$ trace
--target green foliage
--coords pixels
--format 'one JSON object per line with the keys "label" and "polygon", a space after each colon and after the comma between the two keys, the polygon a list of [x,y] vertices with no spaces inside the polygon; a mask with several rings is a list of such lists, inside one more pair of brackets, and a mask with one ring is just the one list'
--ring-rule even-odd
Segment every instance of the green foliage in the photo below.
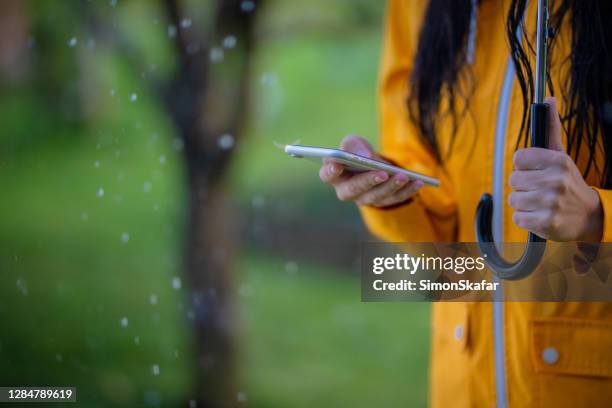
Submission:
{"label": "green foliage", "polygon": [[[339,38],[335,36],[305,36],[286,40],[280,39],[264,43],[257,53],[254,70],[252,90],[252,118],[243,143],[238,144],[236,164],[233,168],[232,176],[237,196],[248,202],[252,194],[270,191],[310,188],[322,189],[317,177],[317,167],[313,163],[289,158],[275,144],[299,143],[332,147],[337,147],[344,136],[353,133],[375,140],[377,135],[376,120],[376,84],[380,45],[378,31],[357,31]],[[281,173],[288,176],[278,177]]]}
{"label": "green foliage", "polygon": [[[63,139],[82,140],[68,144],[50,145],[3,159],[0,179],[5,195],[0,203],[3,227],[0,231],[1,296],[5,307],[0,308],[0,317],[4,325],[0,337],[3,366],[0,383],[18,385],[57,384],[78,386],[80,401],[89,406],[134,406],[149,398],[172,404],[184,399],[190,387],[189,337],[184,292],[172,289],[172,278],[181,275],[182,209],[184,192],[179,179],[179,157],[163,138],[152,137],[151,128],[130,128],[129,136],[119,128],[105,129],[110,133],[82,131],[82,136],[66,135]],[[161,374],[155,377],[151,371],[154,364],[161,366]],[[127,318],[127,327],[120,325],[123,318]],[[167,157],[163,165],[158,161],[161,156]],[[158,304],[151,304],[152,295]]]}
{"label": "green foliage", "polygon": [[[193,352],[188,289],[182,270],[185,210],[185,188],[181,144],[152,86],[153,80],[168,78],[176,66],[163,13],[157,2],[120,0],[114,8],[109,1],[76,3],[42,0],[31,3],[33,43],[31,70],[24,83],[3,85],[0,96],[0,185],[3,189],[0,204],[0,319],[4,322],[0,337],[1,384],[7,385],[76,385],[82,406],[185,406],[191,397]],[[421,304],[384,305],[359,303],[359,282],[354,276],[313,263],[299,265],[297,273],[287,273],[286,260],[251,252],[236,260],[241,389],[251,406],[274,407],[329,406],[419,406],[425,399],[428,306]],[[254,64],[250,118],[245,139],[239,143],[229,180],[234,199],[243,207],[250,205],[253,195],[273,196],[288,203],[307,195],[298,214],[306,220],[335,204],[316,178],[316,166],[287,158],[273,146],[273,141],[336,145],[347,132],[376,137],[375,83],[379,49],[379,27],[372,26],[383,7],[364,1],[318,2],[310,4],[303,2],[269,2],[259,30],[263,33]],[[110,25],[108,33],[122,33],[135,47],[128,55],[113,39],[93,41],[82,14],[83,4],[93,6]],[[189,12],[194,22],[207,20],[210,11],[199,2],[190,2]],[[342,206],[337,222],[351,222],[356,212]],[[310,28],[291,24],[297,13],[310,18]]]}

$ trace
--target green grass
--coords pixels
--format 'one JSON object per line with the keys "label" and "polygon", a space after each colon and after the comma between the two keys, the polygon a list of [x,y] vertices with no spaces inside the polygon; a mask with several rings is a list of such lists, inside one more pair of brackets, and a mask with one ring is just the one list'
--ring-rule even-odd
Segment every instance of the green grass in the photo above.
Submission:
{"label": "green grass", "polygon": [[[132,127],[128,135],[118,127],[99,133],[67,134],[54,144],[40,144],[2,157],[0,180],[4,193],[0,206],[2,217],[0,233],[0,296],[3,306],[0,310],[3,329],[0,333],[0,353],[3,363],[0,381],[3,385],[50,384],[78,386],[80,401],[89,406],[136,406],[148,399],[172,406],[185,398],[190,386],[190,341],[183,292],[172,289],[172,278],[181,275],[182,212],[183,190],[179,175],[179,157],[162,137],[153,137],[149,127]],[[158,364],[161,375],[153,375],[152,366]],[[128,323],[125,327],[120,324],[125,317]],[[167,157],[162,165],[159,156]],[[151,305],[151,296],[158,300]]]}
{"label": "green grass", "polygon": [[[41,90],[27,86],[4,89],[0,103],[0,187],[0,318],[4,325],[0,333],[0,385],[77,385],[81,407],[185,406],[192,386],[191,369],[193,362],[186,282],[176,291],[171,280],[181,276],[185,195],[181,157],[174,131],[139,73],[103,46],[92,51],[84,48],[85,37],[81,37],[79,51],[86,62],[88,91],[81,103],[82,122],[53,117],[60,111],[48,108],[55,101],[42,98]],[[428,306],[424,304],[361,304],[358,277],[315,264],[300,263],[296,273],[286,272],[286,260],[252,252],[241,255],[236,264],[238,310],[241,323],[239,334],[241,389],[252,407],[371,406],[421,406],[425,404],[428,338]],[[245,138],[239,143],[228,182],[235,201],[244,208],[256,196],[284,198],[306,219],[333,205],[332,197],[317,180],[315,165],[287,158],[273,146],[273,142],[295,142],[335,146],[347,132],[376,137],[376,75],[380,42],[378,31],[365,29],[334,33],[299,32],[266,41],[256,56],[252,88],[252,110]],[[164,29],[151,36],[153,11],[127,31],[144,43],[145,56],[158,58],[159,73],[171,69]],[[139,15],[137,6],[127,6],[121,25]],[[337,214],[339,222],[355,216],[354,210]],[[152,365],[159,365],[160,375],[154,375]],[[351,7],[349,1],[331,8]],[[128,98],[133,92],[139,97],[133,103]],[[341,21],[332,18],[326,23],[332,26]],[[66,36],[58,31],[57,36],[64,44]],[[72,35],[72,26],[60,29]]]}
{"label": "green grass", "polygon": [[243,278],[240,283],[243,329],[242,343],[245,368],[244,389],[249,401],[256,407],[341,407],[402,406],[417,407],[426,405],[429,315],[429,305],[424,303],[404,304],[360,303],[359,277],[319,267],[312,264],[301,264],[287,268],[282,260],[248,256],[241,263]]}

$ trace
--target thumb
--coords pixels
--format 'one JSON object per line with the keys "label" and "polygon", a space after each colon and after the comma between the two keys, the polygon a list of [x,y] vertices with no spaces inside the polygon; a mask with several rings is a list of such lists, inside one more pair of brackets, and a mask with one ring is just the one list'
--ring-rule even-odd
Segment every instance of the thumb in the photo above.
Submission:
{"label": "thumb", "polygon": [[549,105],[549,136],[548,148],[552,150],[559,151],[566,151],[563,144],[562,133],[562,128],[557,107],[556,98],[552,97],[548,97],[545,102]]}
{"label": "thumb", "polygon": [[341,149],[352,153],[370,158],[373,157],[373,150],[371,146],[365,139],[358,136],[353,135],[349,135],[343,139],[341,145]]}

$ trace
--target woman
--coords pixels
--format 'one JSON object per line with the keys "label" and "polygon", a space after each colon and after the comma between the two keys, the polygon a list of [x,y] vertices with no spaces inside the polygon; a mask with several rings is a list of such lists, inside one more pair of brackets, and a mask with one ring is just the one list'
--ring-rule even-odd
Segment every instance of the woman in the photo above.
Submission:
{"label": "woman", "polygon": [[[377,154],[365,140],[351,135],[342,142],[342,148],[362,155],[378,157],[443,180],[440,188],[425,187],[400,175],[390,177],[377,171],[356,175],[345,172],[341,165],[329,162],[320,169],[320,178],[335,188],[339,200],[356,202],[371,232],[386,240],[397,242],[474,242],[474,213],[483,192],[494,191],[498,240],[508,242],[525,242],[528,230],[553,241],[612,241],[612,129],[612,4],[607,0],[551,0],[551,22],[555,30],[551,45],[549,92],[557,96],[546,101],[551,105],[549,150],[526,147],[529,105],[533,94],[533,49],[537,1],[520,0],[392,0],[388,3],[380,85],[381,152]],[[430,405],[437,407],[602,406],[612,402],[612,305],[603,303],[443,303],[433,305]]]}

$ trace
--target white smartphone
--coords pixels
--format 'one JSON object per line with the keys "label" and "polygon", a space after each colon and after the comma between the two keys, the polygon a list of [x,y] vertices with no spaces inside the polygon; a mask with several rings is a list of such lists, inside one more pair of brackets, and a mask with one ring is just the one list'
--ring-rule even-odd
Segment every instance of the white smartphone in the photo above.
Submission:
{"label": "white smartphone", "polygon": [[285,153],[292,157],[299,158],[315,159],[318,161],[327,158],[344,165],[350,172],[364,172],[376,170],[384,171],[391,175],[399,174],[403,174],[412,180],[420,180],[431,186],[438,187],[440,184],[440,180],[425,175],[376,160],[338,149],[298,145],[286,145],[284,149]]}

